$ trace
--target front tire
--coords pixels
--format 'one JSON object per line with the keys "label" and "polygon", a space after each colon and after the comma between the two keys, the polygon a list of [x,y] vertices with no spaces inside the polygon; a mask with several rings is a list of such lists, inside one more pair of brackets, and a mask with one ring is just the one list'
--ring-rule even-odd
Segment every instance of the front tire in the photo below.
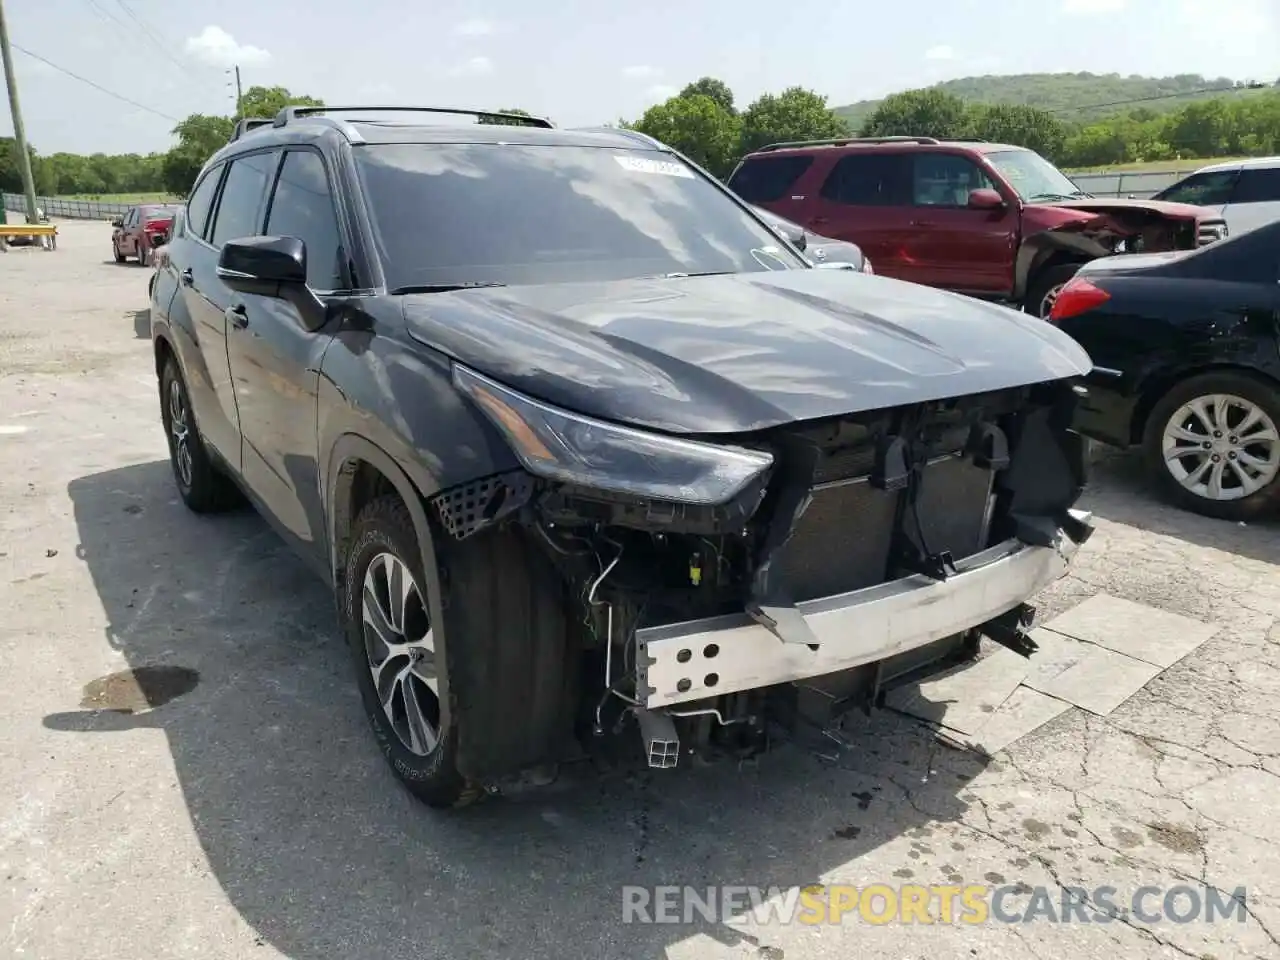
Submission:
{"label": "front tire", "polygon": [[1024,311],[1042,319],[1047,320],[1061,290],[1079,270],[1083,264],[1079,263],[1071,263],[1057,265],[1041,271],[1034,277],[1029,285],[1024,303]]}
{"label": "front tire", "polygon": [[366,715],[379,746],[396,776],[419,799],[435,809],[467,806],[485,794],[483,788],[460,775],[456,765],[458,741],[456,724],[445,721],[438,697],[439,682],[433,631],[441,617],[428,596],[419,547],[410,513],[398,496],[386,495],[363,507],[355,522],[343,580],[346,631]]}
{"label": "front tire", "polygon": [[196,427],[186,386],[175,360],[170,356],[165,362],[160,380],[160,389],[162,420],[168,442],[172,470],[180,495],[187,507],[196,513],[211,513],[228,509],[239,501],[238,492],[233,483],[213,462]]}
{"label": "front tire", "polygon": [[1147,420],[1144,433],[1144,452],[1148,470],[1165,497],[1180,507],[1210,517],[1238,521],[1250,520],[1280,508],[1280,389],[1276,384],[1242,371],[1225,370],[1195,376],[1176,385],[1156,402]]}

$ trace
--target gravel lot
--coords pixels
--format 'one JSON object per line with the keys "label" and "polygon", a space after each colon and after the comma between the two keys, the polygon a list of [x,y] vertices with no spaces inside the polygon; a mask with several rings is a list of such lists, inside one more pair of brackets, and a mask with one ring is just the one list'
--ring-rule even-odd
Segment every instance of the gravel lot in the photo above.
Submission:
{"label": "gravel lot", "polygon": [[[15,250],[0,259],[0,957],[39,958],[465,958],[951,958],[1280,957],[1280,629],[1280,539],[1276,525],[1240,527],[1178,513],[1147,500],[1130,460],[1103,461],[1087,503],[1100,521],[1074,572],[1040,600],[1047,617],[1101,591],[1221,625],[1219,634],[1103,720],[1073,709],[990,761],[943,747],[909,720],[880,714],[863,743],[831,763],[792,746],[743,769],[720,765],[660,775],[572,773],[551,788],[437,817],[397,787],[371,742],[332,622],[330,598],[252,513],[202,520],[184,511],[173,490],[158,418],[143,268],[112,263],[106,224],[64,223],[57,253]],[[1247,922],[1059,924],[772,926],[741,924],[622,925],[622,886],[672,884],[947,883],[1114,886],[1124,898],[1142,885],[1248,887]],[[185,667],[174,700],[149,712],[112,712],[129,693],[99,678],[148,664]]]}

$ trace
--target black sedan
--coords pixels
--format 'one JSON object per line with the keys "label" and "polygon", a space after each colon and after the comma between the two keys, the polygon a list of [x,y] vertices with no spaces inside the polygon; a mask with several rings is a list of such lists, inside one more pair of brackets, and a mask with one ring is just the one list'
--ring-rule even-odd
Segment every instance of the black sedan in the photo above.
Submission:
{"label": "black sedan", "polygon": [[1142,446],[1153,479],[1173,502],[1203,515],[1234,520],[1252,519],[1280,505],[1280,228],[1280,221],[1190,253],[1122,255],[1086,263],[1061,293],[1049,320],[1084,346],[1094,361],[1087,397],[1076,417],[1080,432],[1114,447]]}
{"label": "black sedan", "polygon": [[764,208],[752,206],[752,210],[776,232],[802,252],[814,264],[831,263],[849,263],[862,273],[873,273],[872,264],[856,244],[821,236],[808,231],[803,227]]}

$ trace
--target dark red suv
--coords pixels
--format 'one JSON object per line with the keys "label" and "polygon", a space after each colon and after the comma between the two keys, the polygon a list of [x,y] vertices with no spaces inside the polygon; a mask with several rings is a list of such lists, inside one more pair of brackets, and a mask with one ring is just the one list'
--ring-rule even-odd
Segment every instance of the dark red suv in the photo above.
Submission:
{"label": "dark red suv", "polygon": [[112,221],[113,230],[112,241],[114,260],[122,264],[128,256],[134,256],[142,266],[150,265],[154,250],[167,242],[178,205],[172,204],[149,204],[130,208],[125,215]]}
{"label": "dark red suv", "polygon": [[1189,249],[1225,237],[1226,222],[1214,211],[1190,205],[1146,200],[1099,199],[1087,194],[1046,159],[1026,148],[975,141],[942,141],[926,137],[888,137],[778,143],[746,156],[727,183],[743,200],[768,209],[817,233],[857,244],[880,274],[1017,305],[1046,318],[1060,289],[1084,262],[1111,254]]}

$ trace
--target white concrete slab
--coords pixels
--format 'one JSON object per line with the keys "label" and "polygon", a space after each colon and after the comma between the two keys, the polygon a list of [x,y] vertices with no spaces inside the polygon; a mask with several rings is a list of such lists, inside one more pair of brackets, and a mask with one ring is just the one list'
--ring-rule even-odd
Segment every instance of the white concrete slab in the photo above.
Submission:
{"label": "white concrete slab", "polygon": [[989,756],[993,756],[1021,738],[1070,709],[1073,705],[1060,699],[1044,694],[1025,685],[1019,685],[1012,694],[994,713],[989,715],[987,721],[978,732],[962,741],[967,746]]}
{"label": "white concrete slab", "polygon": [[1047,629],[1091,643],[1162,668],[1168,668],[1211,638],[1218,630],[1219,626],[1104,594],[1098,594],[1042,625]]}
{"label": "white concrete slab", "polygon": [[1031,668],[1028,660],[1003,647],[996,647],[976,663],[964,664],[925,680],[892,690],[886,696],[886,704],[897,710],[968,736],[974,735],[1013,693]]}
{"label": "white concrete slab", "polygon": [[1064,700],[1089,712],[1101,716],[1107,716],[1162,671],[1161,667],[1121,654],[1100,646],[1095,646],[1074,665],[1051,677],[1029,677],[1025,685],[1042,693]]}

